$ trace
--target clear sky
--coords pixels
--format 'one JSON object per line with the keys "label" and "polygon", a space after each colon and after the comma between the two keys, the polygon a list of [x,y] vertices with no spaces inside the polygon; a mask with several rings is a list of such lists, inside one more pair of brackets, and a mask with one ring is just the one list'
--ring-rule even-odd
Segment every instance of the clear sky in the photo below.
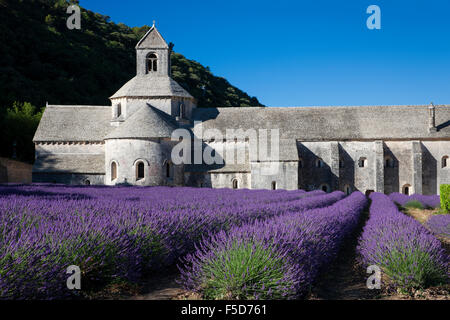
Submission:
{"label": "clear sky", "polygon": [[[164,1],[136,0],[121,1],[101,0],[79,0],[82,7],[111,17],[112,21],[134,26],[151,25],[153,20],[165,39],[175,44],[174,50],[209,67],[215,75],[224,77],[237,87],[258,98],[264,104],[270,106],[372,105],[426,104],[432,101],[436,104],[450,104],[450,0],[341,0],[253,1],[240,0],[178,0]],[[369,30],[366,25],[368,5],[377,4],[381,10],[381,30]]]}

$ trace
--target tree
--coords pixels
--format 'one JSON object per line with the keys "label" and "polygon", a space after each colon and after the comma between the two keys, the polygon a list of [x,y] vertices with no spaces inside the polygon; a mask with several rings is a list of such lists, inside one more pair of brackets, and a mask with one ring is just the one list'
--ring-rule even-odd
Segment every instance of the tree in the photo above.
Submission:
{"label": "tree", "polygon": [[3,141],[2,155],[6,157],[12,157],[13,153],[13,145],[16,145],[16,151],[17,159],[23,161],[32,162],[34,159],[34,145],[32,140],[43,113],[43,109],[38,111],[35,106],[28,102],[22,103],[18,102],[14,102],[12,107],[6,109],[1,126],[1,134]]}

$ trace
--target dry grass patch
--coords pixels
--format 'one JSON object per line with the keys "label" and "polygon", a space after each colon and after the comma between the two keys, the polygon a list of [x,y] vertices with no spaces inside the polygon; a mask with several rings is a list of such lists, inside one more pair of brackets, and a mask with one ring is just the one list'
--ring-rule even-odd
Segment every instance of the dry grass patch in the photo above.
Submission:
{"label": "dry grass patch", "polygon": [[439,210],[440,209],[434,209],[430,210],[424,209],[408,208],[404,208],[404,212],[408,215],[414,218],[420,222],[420,223],[425,224],[431,216],[435,215]]}

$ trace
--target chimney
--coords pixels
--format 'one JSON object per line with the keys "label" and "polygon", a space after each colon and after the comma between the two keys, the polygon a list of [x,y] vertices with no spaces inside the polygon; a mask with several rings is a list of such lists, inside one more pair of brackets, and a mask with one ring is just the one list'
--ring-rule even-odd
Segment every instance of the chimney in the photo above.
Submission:
{"label": "chimney", "polygon": [[429,133],[436,132],[437,130],[436,126],[435,113],[435,107],[433,103],[431,103],[428,109],[429,112],[428,117],[428,129]]}

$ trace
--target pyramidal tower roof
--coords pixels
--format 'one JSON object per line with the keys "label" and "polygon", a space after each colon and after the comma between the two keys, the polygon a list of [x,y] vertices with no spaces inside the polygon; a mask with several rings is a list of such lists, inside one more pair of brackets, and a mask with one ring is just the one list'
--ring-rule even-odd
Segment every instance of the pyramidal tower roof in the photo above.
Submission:
{"label": "pyramidal tower roof", "polygon": [[178,128],[175,122],[167,115],[163,112],[147,104],[148,105],[143,106],[133,114],[121,125],[106,136],[105,139],[135,138],[169,138],[174,130]]}
{"label": "pyramidal tower roof", "polygon": [[193,99],[193,97],[175,81],[171,78],[166,76],[157,76],[150,74],[138,75],[131,79],[124,85],[112,96],[109,98],[138,97],[180,97]]}
{"label": "pyramidal tower roof", "polygon": [[154,24],[153,25],[142,38],[138,43],[136,46],[136,49],[154,49],[152,48],[168,49],[169,47],[168,45],[162,36],[157,29]]}

